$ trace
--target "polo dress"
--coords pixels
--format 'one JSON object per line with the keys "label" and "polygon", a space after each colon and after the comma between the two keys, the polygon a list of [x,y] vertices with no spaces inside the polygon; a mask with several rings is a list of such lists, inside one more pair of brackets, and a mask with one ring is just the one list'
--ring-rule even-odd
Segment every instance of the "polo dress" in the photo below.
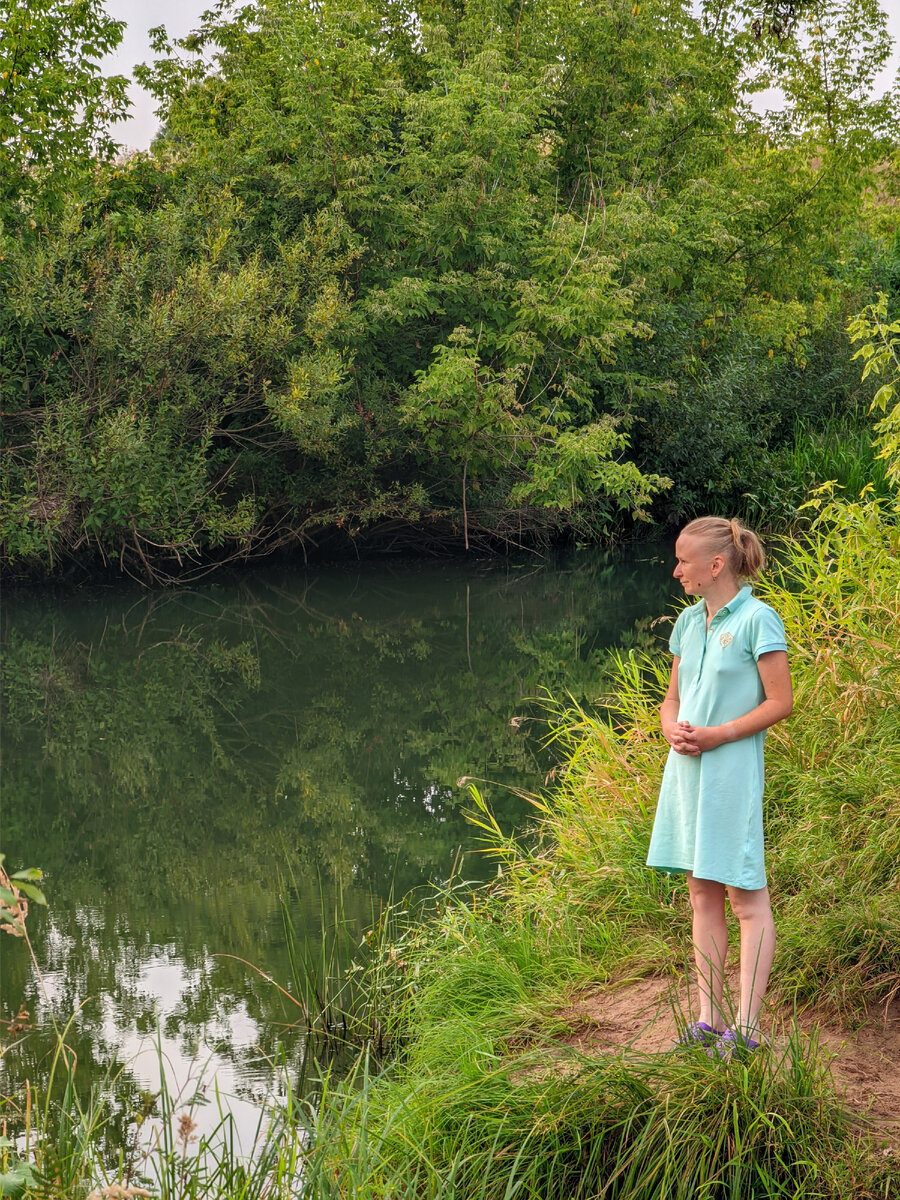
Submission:
{"label": "polo dress", "polygon": [[[695,876],[750,890],[766,886],[762,813],[764,775],[763,754],[765,730],[692,757],[669,750],[647,858],[648,865],[670,872],[692,871]],[[749,713],[766,698],[755,662],[762,653],[787,649],[784,626],[776,611],[755,597],[747,585],[706,624],[706,605],[704,599],[680,612],[670,638],[670,650],[680,659],[678,671],[679,719],[697,726],[719,725]]]}

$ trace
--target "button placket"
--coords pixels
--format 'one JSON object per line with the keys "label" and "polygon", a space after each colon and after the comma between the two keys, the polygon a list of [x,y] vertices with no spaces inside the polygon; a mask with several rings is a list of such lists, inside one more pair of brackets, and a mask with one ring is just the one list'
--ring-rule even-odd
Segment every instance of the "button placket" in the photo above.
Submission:
{"label": "button placket", "polygon": [[705,664],[706,653],[709,645],[709,639],[714,630],[729,614],[729,610],[726,605],[716,613],[704,631],[703,643],[698,668],[694,682],[694,687],[698,686],[702,678],[703,669]]}

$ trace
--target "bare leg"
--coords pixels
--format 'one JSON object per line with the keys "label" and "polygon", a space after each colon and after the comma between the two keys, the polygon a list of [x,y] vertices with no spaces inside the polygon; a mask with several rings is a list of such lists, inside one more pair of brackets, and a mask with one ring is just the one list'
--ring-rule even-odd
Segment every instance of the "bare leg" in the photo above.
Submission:
{"label": "bare leg", "polygon": [[715,881],[699,879],[688,871],[687,880],[693,913],[692,936],[700,997],[700,1011],[699,1020],[708,1023],[715,1031],[722,1031],[725,1027],[722,1011],[722,1001],[724,981],[724,964],[727,951],[728,937],[725,915],[725,886]]}
{"label": "bare leg", "polygon": [[767,986],[775,950],[775,930],[770,904],[768,889],[746,890],[730,887],[728,893],[732,909],[740,923],[740,993],[739,1030],[747,1037],[758,1038],[759,1013]]}

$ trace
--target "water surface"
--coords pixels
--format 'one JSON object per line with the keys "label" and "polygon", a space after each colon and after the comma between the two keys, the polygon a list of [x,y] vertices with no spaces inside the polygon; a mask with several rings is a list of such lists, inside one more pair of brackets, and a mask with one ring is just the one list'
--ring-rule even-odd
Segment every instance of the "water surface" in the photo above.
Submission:
{"label": "water surface", "polygon": [[[539,791],[551,761],[541,746],[536,697],[545,689],[592,703],[602,690],[602,665],[610,647],[651,645],[650,620],[668,610],[673,592],[664,547],[642,547],[612,554],[583,552],[557,558],[267,569],[183,591],[153,592],[121,589],[8,597],[4,611],[3,847],[10,869],[36,864],[45,870],[50,913],[33,912],[29,927],[44,983],[42,991],[23,944],[4,938],[0,1015],[7,1020],[24,1004],[36,1026],[4,1061],[5,1083],[47,1075],[48,1021],[68,1022],[83,1085],[117,1074],[114,1129],[121,1131],[158,1085],[158,1050],[185,1096],[216,1079],[234,1111],[252,1107],[272,1082],[271,1062],[294,1009],[249,963],[286,986],[290,976],[278,896],[284,894],[298,932],[315,945],[339,914],[356,936],[370,926],[387,899],[451,874],[473,879],[494,868],[473,850],[477,833],[463,816],[470,802],[460,777],[477,777],[503,829],[523,828],[529,806],[510,788]],[[289,1063],[296,1070],[304,1047],[287,1037]]]}

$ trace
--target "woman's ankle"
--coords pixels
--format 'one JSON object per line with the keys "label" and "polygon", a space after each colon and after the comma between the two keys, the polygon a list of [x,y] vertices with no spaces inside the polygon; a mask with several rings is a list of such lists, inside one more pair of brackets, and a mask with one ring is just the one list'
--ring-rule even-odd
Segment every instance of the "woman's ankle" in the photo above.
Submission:
{"label": "woman's ankle", "polygon": [[709,1010],[701,1009],[698,1019],[699,1023],[705,1024],[717,1034],[724,1032],[727,1026],[725,1020],[720,1012],[712,1012]]}

